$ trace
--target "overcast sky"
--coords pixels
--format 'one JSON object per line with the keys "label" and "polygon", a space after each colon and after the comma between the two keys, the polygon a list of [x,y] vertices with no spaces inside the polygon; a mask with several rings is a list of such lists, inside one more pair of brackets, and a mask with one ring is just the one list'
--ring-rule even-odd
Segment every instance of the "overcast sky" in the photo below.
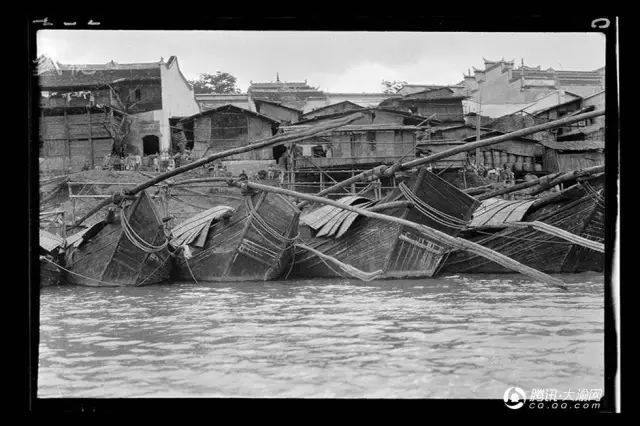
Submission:
{"label": "overcast sky", "polygon": [[45,54],[57,61],[70,64],[118,62],[152,62],[176,54],[185,77],[192,79],[205,72],[226,71],[237,77],[239,88],[245,92],[251,79],[255,82],[275,81],[277,71],[282,81],[304,81],[325,91],[338,92],[381,92],[381,79],[400,80],[418,84],[453,84],[463,79],[463,73],[472,67],[483,68],[482,60],[515,59],[517,66],[523,58],[526,65],[568,70],[593,70],[605,65],[605,37],[596,33],[463,33],[366,32],[169,31],[40,30],[37,35],[38,55]]}

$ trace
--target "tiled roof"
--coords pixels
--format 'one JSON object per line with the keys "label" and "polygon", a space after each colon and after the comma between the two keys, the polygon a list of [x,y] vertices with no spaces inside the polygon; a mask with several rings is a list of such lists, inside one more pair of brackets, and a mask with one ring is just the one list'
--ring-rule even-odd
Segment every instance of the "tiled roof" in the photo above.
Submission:
{"label": "tiled roof", "polygon": [[567,84],[573,83],[578,84],[585,84],[583,83],[596,84],[602,82],[602,76],[596,71],[565,71],[549,69],[548,70],[534,69],[526,67],[512,70],[511,81],[524,77],[526,79],[548,79],[552,80],[559,79],[560,83]]}
{"label": "tiled roof", "polygon": [[582,102],[582,98],[575,98],[566,101],[537,110],[534,110],[530,112],[529,113],[535,116],[537,116],[557,108],[564,107],[568,105],[576,103],[576,104],[580,104]]}
{"label": "tiled roof", "polygon": [[218,107],[206,110],[183,119],[180,121],[188,121],[201,116],[210,115],[219,112],[231,111],[235,112],[242,113],[256,117],[275,124],[279,124],[279,122],[265,115],[243,108],[234,105],[229,104]]}
{"label": "tiled roof", "polygon": [[304,114],[305,115],[311,114],[312,113],[316,113],[326,109],[334,107],[338,105],[344,104],[348,104],[352,105],[356,107],[356,109],[363,109],[365,108],[361,106],[350,101],[346,100],[347,101],[343,101],[331,104],[316,108]]}
{"label": "tiled roof", "polygon": [[95,66],[79,66],[75,67],[67,66],[61,66],[56,70],[49,70],[44,72],[39,75],[41,88],[88,87],[102,86],[106,84],[111,84],[123,80],[131,80],[135,81],[148,80],[160,80],[160,63],[151,63],[144,67],[140,64],[132,64],[136,66],[127,69],[124,64],[118,64],[118,68],[109,68],[95,69]]}
{"label": "tiled roof", "polygon": [[424,100],[447,99],[462,99],[466,97],[462,95],[455,94],[453,90],[447,87],[440,87],[442,88],[428,89],[414,93],[403,96],[401,100]]}
{"label": "tiled roof", "polygon": [[244,99],[248,99],[248,94],[244,93],[196,93],[195,96],[196,100],[200,101],[213,100],[229,100]]}
{"label": "tiled roof", "polygon": [[277,106],[286,109],[291,110],[298,113],[302,113],[302,111],[296,108],[291,107],[284,104],[280,102],[271,101],[263,99],[256,99],[255,98],[254,103],[263,103]]}

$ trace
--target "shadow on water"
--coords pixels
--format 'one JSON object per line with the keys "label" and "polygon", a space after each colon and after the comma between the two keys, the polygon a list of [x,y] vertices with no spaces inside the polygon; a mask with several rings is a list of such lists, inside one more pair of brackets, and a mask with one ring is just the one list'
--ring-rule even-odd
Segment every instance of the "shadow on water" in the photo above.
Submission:
{"label": "shadow on water", "polygon": [[422,397],[499,398],[508,386],[567,389],[603,387],[603,274],[561,275],[568,284],[566,291],[531,282],[518,275],[449,276],[436,279],[385,280],[364,283],[349,279],[232,283],[182,283],[136,288],[92,288],[72,287],[44,288],[41,297],[39,397],[233,396],[334,397]]}

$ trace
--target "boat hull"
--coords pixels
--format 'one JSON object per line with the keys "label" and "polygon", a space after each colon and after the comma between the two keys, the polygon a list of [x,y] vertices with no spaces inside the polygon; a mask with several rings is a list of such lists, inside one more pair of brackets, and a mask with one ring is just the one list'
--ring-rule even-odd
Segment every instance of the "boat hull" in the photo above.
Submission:
{"label": "boat hull", "polygon": [[[293,254],[293,238],[297,235],[298,223],[300,211],[282,195],[260,192],[248,196],[242,205],[227,220],[216,222],[212,227],[202,248],[190,246],[191,257],[187,258],[184,254],[176,256],[174,263],[174,278],[178,280],[219,282],[238,281],[264,281],[278,279],[287,273],[291,265]],[[270,231],[279,235],[274,237]]]}
{"label": "boat hull", "polygon": [[[127,236],[122,227],[121,218],[119,217],[111,223],[106,223],[92,236],[77,247],[71,247],[66,258],[69,271],[64,276],[65,281],[71,284],[89,286],[135,286],[155,284],[168,280],[171,267],[171,253],[167,247],[157,252],[147,252],[136,246]],[[156,209],[148,195],[143,191],[125,211],[131,228],[145,241],[159,247],[166,239],[161,221]]]}
{"label": "boat hull", "polygon": [[[465,237],[470,240],[503,254],[525,265],[546,273],[573,273],[589,271],[602,272],[604,263],[604,254],[571,243],[558,237],[552,236],[531,228],[508,228],[488,235],[475,233]],[[588,239],[600,242],[604,242],[604,206],[602,202],[580,190],[575,190],[576,195],[573,199],[565,200],[525,216],[523,221],[540,221]],[[510,273],[511,271],[491,261],[468,252],[458,251],[450,256],[443,268],[443,273]]]}

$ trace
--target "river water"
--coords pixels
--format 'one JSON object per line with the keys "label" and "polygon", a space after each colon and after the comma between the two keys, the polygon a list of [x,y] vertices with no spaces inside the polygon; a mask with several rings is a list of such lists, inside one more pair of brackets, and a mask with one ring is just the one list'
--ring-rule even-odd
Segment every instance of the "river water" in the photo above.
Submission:
{"label": "river water", "polygon": [[508,387],[517,386],[528,392],[534,388],[556,388],[559,392],[587,388],[604,388],[604,350],[603,275],[589,273],[559,276],[568,283],[568,291],[529,281],[517,275],[452,276],[426,280],[389,280],[364,283],[353,280],[322,280],[221,284],[185,283],[137,288],[99,288],[65,287],[46,288],[41,291],[38,397],[336,397],[501,398]]}

